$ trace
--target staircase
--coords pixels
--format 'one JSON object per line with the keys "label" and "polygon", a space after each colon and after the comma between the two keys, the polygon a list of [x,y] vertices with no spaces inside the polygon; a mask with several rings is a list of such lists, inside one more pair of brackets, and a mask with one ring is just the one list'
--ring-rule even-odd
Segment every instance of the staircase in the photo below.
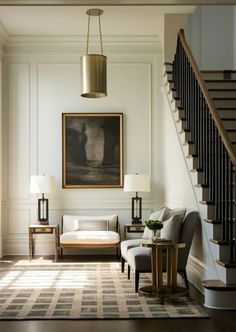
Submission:
{"label": "staircase", "polygon": [[205,306],[218,309],[236,309],[236,188],[236,71],[204,71],[200,73],[185,39],[183,29],[179,33],[174,63],[165,63],[165,72],[164,79],[168,98],[179,133],[181,144],[186,157],[186,161],[194,189],[199,201],[199,209],[203,222],[208,225],[210,246],[215,261],[218,280],[206,280],[201,283],[205,289]]}

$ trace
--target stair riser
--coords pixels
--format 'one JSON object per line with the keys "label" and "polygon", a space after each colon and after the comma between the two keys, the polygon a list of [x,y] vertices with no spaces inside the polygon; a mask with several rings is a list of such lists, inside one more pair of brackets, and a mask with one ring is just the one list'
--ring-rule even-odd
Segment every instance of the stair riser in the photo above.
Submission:
{"label": "stair riser", "polygon": [[233,110],[217,110],[218,113],[221,119],[223,117],[228,118],[235,118],[236,120],[236,108]]}
{"label": "stair riser", "polygon": [[236,78],[236,73],[234,72],[231,73],[231,77],[229,78],[225,78],[223,70],[222,72],[201,72],[202,75],[205,81],[206,79],[219,80],[226,80],[230,79],[235,80]]}
{"label": "stair riser", "polygon": [[207,218],[210,219],[214,219],[216,218],[216,214],[215,207],[214,205],[210,205],[208,206],[207,207]]}
{"label": "stair riser", "polygon": [[211,251],[213,255],[214,260],[228,260],[229,254],[229,246],[227,245],[219,245],[214,243],[210,241]]}
{"label": "stair riser", "polygon": [[[204,223],[204,225],[205,233],[206,233],[208,238],[211,239],[221,239],[222,235],[222,233],[221,229],[222,229],[221,225],[213,224],[215,225],[208,223]],[[216,258],[217,260],[217,257]]]}
{"label": "stair riser", "polygon": [[222,121],[225,128],[230,129],[236,129],[236,119],[234,120],[227,121],[226,119],[226,121],[224,120]]}
{"label": "stair riser", "polygon": [[218,98],[216,97],[227,98],[235,98],[236,94],[236,91],[224,91],[218,90],[220,91],[209,91],[210,93],[210,95],[213,99],[214,97]]}
{"label": "stair riser", "polygon": [[229,138],[231,140],[236,141],[236,132],[228,132]]}
{"label": "stair riser", "polygon": [[188,147],[187,150],[187,155],[190,155],[195,154],[195,148],[194,144],[188,144],[187,147]]}
{"label": "stair riser", "polygon": [[164,67],[164,72],[168,71],[172,71],[173,67],[171,64],[166,64],[165,62]]}
{"label": "stair riser", "polygon": [[236,105],[236,99],[232,100],[228,99],[220,100],[213,99],[213,101],[215,105],[216,108],[232,108],[234,107],[235,109]]}
{"label": "stair riser", "polygon": [[232,268],[226,268],[218,264],[216,264],[217,271],[220,279],[223,282],[227,284],[235,284],[236,280],[236,269]]}
{"label": "stair riser", "polygon": [[236,89],[236,82],[226,81],[224,82],[205,82],[206,85],[208,89],[216,89],[214,88],[221,89]]}

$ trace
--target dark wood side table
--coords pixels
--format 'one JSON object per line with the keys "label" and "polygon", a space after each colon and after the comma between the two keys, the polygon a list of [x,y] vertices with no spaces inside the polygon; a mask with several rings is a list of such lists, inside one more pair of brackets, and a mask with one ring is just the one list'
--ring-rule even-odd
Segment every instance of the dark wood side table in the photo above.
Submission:
{"label": "dark wood side table", "polygon": [[[139,290],[139,295],[156,296],[160,298],[161,304],[164,304],[164,297],[180,296],[187,295],[189,290],[183,287],[177,286],[177,270],[178,254],[178,250],[185,247],[187,245],[184,243],[160,242],[142,241],[142,246],[149,247],[152,249],[152,286],[142,287]],[[163,255],[165,255],[166,261],[166,265],[167,279],[165,284],[163,278],[163,273],[165,272],[163,269]]]}
{"label": "dark wood side table", "polygon": [[143,233],[145,228],[145,225],[143,224],[125,224],[124,227],[124,239],[128,238],[127,237],[127,234],[130,233]]}
{"label": "dark wood side table", "polygon": [[59,260],[58,259],[59,245],[59,225],[43,225],[33,224],[28,227],[29,235],[29,257],[30,261],[33,257],[34,251],[34,234],[54,234],[54,243],[55,257],[55,261]]}

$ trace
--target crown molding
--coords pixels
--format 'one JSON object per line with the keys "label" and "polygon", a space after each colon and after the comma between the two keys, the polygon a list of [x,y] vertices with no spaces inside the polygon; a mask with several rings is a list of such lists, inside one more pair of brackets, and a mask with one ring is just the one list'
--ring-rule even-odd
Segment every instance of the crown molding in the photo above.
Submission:
{"label": "crown molding", "polygon": [[161,6],[170,5],[202,5],[206,4],[211,5],[230,5],[228,4],[234,5],[236,0],[111,0],[52,0],[0,0],[0,6],[5,6],[9,5],[14,6],[16,5],[41,6],[49,5],[62,6],[74,5],[79,6],[93,6],[91,5],[100,6],[154,6],[159,5],[157,6],[163,5]]}
{"label": "crown molding", "polygon": [[[61,53],[68,54],[79,53],[84,54],[86,47],[86,36],[9,36],[6,43],[5,42],[4,51],[5,55],[16,53]],[[104,54],[121,53],[162,53],[162,47],[160,39],[158,35],[110,35],[108,36],[103,36]],[[91,36],[90,39],[89,51],[92,53],[96,52],[100,52],[100,42],[98,36]]]}

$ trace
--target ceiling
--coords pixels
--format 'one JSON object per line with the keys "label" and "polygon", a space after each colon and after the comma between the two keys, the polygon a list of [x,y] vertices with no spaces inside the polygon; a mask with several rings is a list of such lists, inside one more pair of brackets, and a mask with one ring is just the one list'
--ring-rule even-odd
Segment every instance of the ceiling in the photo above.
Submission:
{"label": "ceiling", "polygon": [[[87,31],[87,19],[86,10],[92,7],[84,6],[0,6],[0,21],[7,34],[11,36],[23,36],[28,35],[32,36],[43,35],[60,35],[69,36],[86,35]],[[103,6],[98,7],[104,9],[104,13],[101,18],[102,24],[102,35],[160,35],[163,30],[164,14],[187,13],[191,13],[196,8],[193,6]],[[96,17],[91,17],[91,34],[98,34],[98,25]]]}
{"label": "ceiling", "polygon": [[235,0],[0,0],[0,5],[22,5],[20,4],[29,5],[59,5],[88,5],[97,6],[106,5],[110,6],[116,5],[114,6],[121,5],[190,5],[213,4],[235,4]]}

